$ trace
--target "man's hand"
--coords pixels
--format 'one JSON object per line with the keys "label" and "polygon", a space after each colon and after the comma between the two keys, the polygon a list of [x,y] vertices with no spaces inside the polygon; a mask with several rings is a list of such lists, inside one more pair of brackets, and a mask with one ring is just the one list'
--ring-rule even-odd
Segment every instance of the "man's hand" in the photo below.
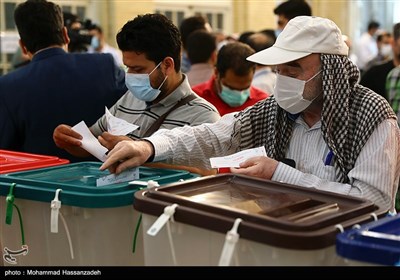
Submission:
{"label": "man's hand", "polygon": [[81,146],[81,142],[82,136],[78,133],[73,130],[70,126],[62,124],[56,127],[53,133],[53,139],[57,147],[64,149],[65,149],[72,146]]}
{"label": "man's hand", "polygon": [[70,126],[62,124],[56,127],[53,133],[53,139],[57,147],[64,149],[71,154],[77,157],[86,157],[90,156],[90,153],[85,150],[81,147],[81,144],[82,136],[71,128]]}
{"label": "man's hand", "polygon": [[152,144],[150,142],[146,141],[124,140],[115,145],[114,149],[109,152],[107,156],[107,160],[104,162],[100,168],[100,170],[108,169],[112,173],[118,174],[127,169],[139,166],[146,162],[154,153],[154,149]]}
{"label": "man's hand", "polygon": [[257,177],[267,179],[271,179],[276,169],[279,162],[275,160],[268,157],[261,156],[251,158],[240,164],[240,168],[230,168],[231,173],[240,174]]}
{"label": "man's hand", "polygon": [[98,142],[99,140],[100,144],[107,148],[108,150],[112,150],[115,146],[118,143],[124,140],[130,140],[132,139],[127,136],[117,136],[112,134],[108,132],[103,132],[101,136],[98,137]]}

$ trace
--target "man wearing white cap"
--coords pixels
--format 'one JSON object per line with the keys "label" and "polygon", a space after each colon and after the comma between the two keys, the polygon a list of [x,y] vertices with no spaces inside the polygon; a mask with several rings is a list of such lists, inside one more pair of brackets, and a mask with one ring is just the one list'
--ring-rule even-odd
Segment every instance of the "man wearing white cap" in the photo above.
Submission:
{"label": "man wearing white cap", "polygon": [[[158,161],[166,160],[170,162],[206,168],[210,168],[209,157],[228,155],[246,149],[265,146],[267,157],[255,157],[242,163],[239,168],[231,168],[232,173],[249,175],[277,181],[370,199],[378,205],[394,212],[394,199],[400,174],[399,133],[396,116],[385,99],[368,89],[357,84],[359,73],[356,66],[348,59],[348,49],[337,26],[330,20],[318,17],[300,16],[291,20],[279,36],[273,46],[250,56],[248,60],[267,65],[276,65],[278,74],[273,96],[257,103],[243,111],[226,115],[216,123],[197,126],[179,128],[168,131],[161,131],[142,141],[127,141],[119,143],[109,154],[108,160],[100,167],[118,173],[129,167],[140,165],[149,160]],[[293,162],[292,167],[284,163]]]}

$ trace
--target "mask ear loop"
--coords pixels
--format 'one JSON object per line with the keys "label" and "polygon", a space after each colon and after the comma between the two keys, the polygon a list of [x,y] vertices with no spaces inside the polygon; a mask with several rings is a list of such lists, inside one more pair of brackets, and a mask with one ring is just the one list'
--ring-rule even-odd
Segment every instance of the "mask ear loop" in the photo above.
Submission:
{"label": "mask ear loop", "polygon": [[[319,71],[311,77],[311,78],[306,81],[305,80],[305,84],[313,79],[317,76],[322,72],[322,69]],[[315,97],[311,100],[310,101],[312,102],[318,98],[322,92],[320,94]]]}
{"label": "mask ear loop", "polygon": [[313,79],[322,72],[322,69],[319,71],[306,81],[304,82],[306,83],[312,80]]}
{"label": "mask ear loop", "polygon": [[160,61],[154,69],[148,74],[149,76],[161,65],[162,61]]}
{"label": "mask ear loop", "polygon": [[[162,61],[160,61],[154,69],[148,74],[149,76],[161,65]],[[167,75],[166,75],[163,81],[157,89],[160,90],[160,89],[163,85],[168,77]]]}
{"label": "mask ear loop", "polygon": [[163,81],[158,88],[159,91],[160,89],[163,85],[164,84],[168,77],[167,75],[166,75]]}

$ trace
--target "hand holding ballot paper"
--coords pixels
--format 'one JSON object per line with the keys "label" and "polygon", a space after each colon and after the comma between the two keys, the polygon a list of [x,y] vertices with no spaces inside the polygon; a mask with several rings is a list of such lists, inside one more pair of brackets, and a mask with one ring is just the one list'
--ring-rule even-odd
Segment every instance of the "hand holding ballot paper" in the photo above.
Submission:
{"label": "hand holding ballot paper", "polygon": [[101,145],[97,139],[92,134],[84,121],[82,121],[75,126],[71,129],[78,133],[82,136],[81,143],[81,147],[87,151],[101,161],[104,162],[106,158],[106,154],[108,151],[108,149]]}
{"label": "hand holding ballot paper", "polygon": [[[82,136],[81,143],[81,147],[97,158],[103,162],[106,160],[106,156],[108,149],[102,145],[94,136],[89,129],[84,121],[80,122],[71,129],[78,133]],[[106,113],[108,125],[108,132],[114,135],[124,135],[138,128],[138,126],[129,123],[124,120],[115,117],[111,115],[111,114],[106,107]],[[101,186],[105,185],[134,180],[139,178],[139,173],[138,168],[133,168],[126,171],[118,175],[112,174],[97,179],[96,184],[97,186]]]}
{"label": "hand holding ballot paper", "polygon": [[[87,126],[83,120],[71,129],[78,133],[82,136],[81,143],[82,143],[81,147],[100,160],[104,162],[106,158],[106,154],[108,150],[105,146],[96,139]],[[137,125],[131,124],[122,119],[117,118],[112,115],[107,108],[105,108],[106,112],[107,124],[108,132],[113,135],[125,135],[139,127]]]}
{"label": "hand holding ballot paper", "polygon": [[86,123],[83,121],[75,125],[74,127],[64,124],[57,126],[53,133],[53,139],[57,147],[64,149],[72,155],[78,158],[84,158],[93,155],[103,162],[105,158],[104,155],[107,151],[112,149],[119,141],[131,139],[124,135],[133,131],[139,127],[126,121],[115,117],[111,115],[107,108],[106,109],[105,114],[107,122],[104,126],[107,128],[107,132],[102,132],[95,134],[88,128]]}
{"label": "hand holding ballot paper", "polygon": [[[97,138],[92,133],[84,121],[82,121],[72,127],[64,124],[60,125],[54,130],[53,137],[54,141],[58,147],[66,150],[71,154],[80,158],[92,155],[101,161],[105,161],[108,150],[113,148],[116,143],[127,136],[123,136],[138,128],[138,126],[127,122],[123,120],[115,117],[106,109],[105,113],[107,121],[107,131]],[[116,176],[113,174],[98,179],[97,186],[108,184],[115,183],[137,179],[138,175],[136,169],[130,169]]]}
{"label": "hand holding ballot paper", "polygon": [[216,157],[210,158],[210,163],[212,168],[220,168],[235,167],[239,167],[241,163],[242,163],[248,159],[253,157],[260,156],[266,156],[266,154],[265,147],[259,147],[257,148],[244,150],[234,154],[228,156],[220,157]]}
{"label": "hand holding ballot paper", "polygon": [[264,178],[271,178],[279,162],[275,160],[268,157],[267,156],[264,146],[255,148],[244,150],[234,154],[224,157],[220,157],[210,158],[210,163],[213,168],[230,168],[229,172],[237,174],[241,174],[246,175]]}

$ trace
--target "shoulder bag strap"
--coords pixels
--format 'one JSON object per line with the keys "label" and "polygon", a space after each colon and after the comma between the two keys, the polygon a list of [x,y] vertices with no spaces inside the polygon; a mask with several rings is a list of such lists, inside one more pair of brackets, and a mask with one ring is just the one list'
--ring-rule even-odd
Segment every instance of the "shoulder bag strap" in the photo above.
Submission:
{"label": "shoulder bag strap", "polygon": [[174,110],[181,106],[186,104],[192,100],[193,100],[197,97],[195,96],[197,95],[191,94],[182,99],[178,102],[169,110],[158,118],[147,130],[142,137],[147,137],[151,136],[154,132],[158,130],[161,125],[164,121],[167,116],[168,115]]}

